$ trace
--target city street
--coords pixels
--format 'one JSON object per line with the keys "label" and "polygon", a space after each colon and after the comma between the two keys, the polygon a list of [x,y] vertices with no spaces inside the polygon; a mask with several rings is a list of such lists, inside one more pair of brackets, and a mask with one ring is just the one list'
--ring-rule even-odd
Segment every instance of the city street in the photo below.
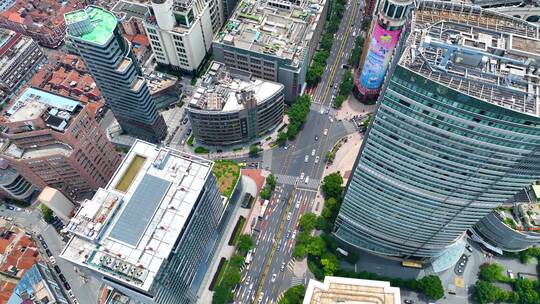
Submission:
{"label": "city street", "polygon": [[358,2],[352,1],[346,8],[339,31],[336,36],[327,68],[318,87],[314,92],[312,108],[307,121],[296,139],[288,142],[287,149],[280,147],[264,152],[262,156],[255,159],[242,159],[242,161],[260,161],[262,168],[269,170],[277,177],[278,185],[274,192],[262,222],[260,231],[256,240],[256,246],[251,263],[244,268],[241,284],[235,293],[235,303],[276,303],[283,292],[294,285],[307,283],[306,269],[303,276],[298,277],[293,274],[294,262],[291,258],[299,219],[303,213],[323,206],[314,206],[325,164],[324,160],[326,152],[330,150],[338,139],[356,130],[349,121],[336,121],[331,107],[332,97],[330,92],[341,83],[342,65],[347,63],[351,51],[354,46],[354,38],[352,34],[360,31],[361,22],[354,21],[361,20]]}

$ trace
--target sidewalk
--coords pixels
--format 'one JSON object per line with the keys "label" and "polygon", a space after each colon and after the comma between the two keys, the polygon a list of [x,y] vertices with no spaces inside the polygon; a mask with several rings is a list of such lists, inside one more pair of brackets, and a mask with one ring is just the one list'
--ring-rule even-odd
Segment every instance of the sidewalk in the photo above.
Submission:
{"label": "sidewalk", "polygon": [[[363,138],[359,133],[354,133],[350,135],[347,135],[348,141],[342,144],[342,145],[337,152],[333,164],[327,165],[323,171],[322,178],[327,175],[339,171],[343,178],[344,185],[346,185],[349,177],[352,173],[352,170],[361,146]],[[317,215],[320,215],[324,206],[324,199],[320,186],[314,202],[315,209],[311,211]]]}
{"label": "sidewalk", "polygon": [[356,115],[365,114],[374,112],[376,108],[376,105],[366,105],[357,100],[353,95],[350,95],[344,102],[341,108],[336,110],[335,115],[336,120],[348,120],[352,119]]}
{"label": "sidewalk", "polygon": [[[248,219],[253,209],[246,209],[240,207],[242,201],[234,202],[234,209],[227,220],[227,225],[220,237],[218,248],[211,262],[204,279],[201,287],[199,301],[201,303],[211,303],[212,301],[213,291],[209,291],[210,284],[219,265],[219,262],[222,257],[228,259],[233,255],[235,250],[234,246],[227,245],[236,224],[240,216],[243,216],[246,220],[244,227],[249,227],[250,223]],[[247,192],[252,193],[253,190],[251,186],[255,185],[258,195],[258,190],[260,190],[260,180],[249,177],[257,174],[251,171],[260,171],[258,170],[243,170],[241,179],[248,178],[247,183],[252,185],[250,186],[246,186],[242,185],[243,187],[241,198],[246,191],[246,188],[251,188]],[[243,171],[248,171],[246,175]]]}

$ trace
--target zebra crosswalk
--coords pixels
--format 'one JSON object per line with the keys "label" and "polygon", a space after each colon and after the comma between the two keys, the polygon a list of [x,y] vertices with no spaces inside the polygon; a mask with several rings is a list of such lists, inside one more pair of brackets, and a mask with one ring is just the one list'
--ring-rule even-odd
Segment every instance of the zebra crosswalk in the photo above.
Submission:
{"label": "zebra crosswalk", "polygon": [[300,180],[299,176],[284,175],[280,174],[275,174],[275,176],[278,182],[279,183],[291,185],[295,185],[295,183],[298,187],[312,189],[316,189],[319,187],[320,181],[319,179],[310,178],[306,184],[305,179],[301,180]]}
{"label": "zebra crosswalk", "polygon": [[291,271],[292,272],[293,272],[295,263],[295,260],[291,259],[291,261],[290,259],[287,265],[287,269]]}
{"label": "zebra crosswalk", "polygon": [[305,279],[303,277],[299,277],[293,276],[291,279],[291,286],[301,285],[305,284]]}

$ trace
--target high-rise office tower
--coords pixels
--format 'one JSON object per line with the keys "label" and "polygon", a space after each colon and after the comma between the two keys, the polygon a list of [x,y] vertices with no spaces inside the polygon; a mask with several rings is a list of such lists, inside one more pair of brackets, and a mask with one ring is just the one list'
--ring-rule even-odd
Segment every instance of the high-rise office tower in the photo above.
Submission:
{"label": "high-rise office tower", "polygon": [[[0,122],[1,130],[0,137],[2,138],[0,152],[1,157],[15,168],[25,178],[16,183],[22,186],[23,180],[30,182],[41,189],[48,185],[61,191],[68,197],[75,200],[81,196],[90,195],[100,187],[105,185],[114,172],[121,159],[87,107],[75,100],[29,87],[21,95],[6,111]],[[28,187],[21,188],[9,186],[11,183],[2,183],[12,190],[12,194],[22,195],[25,191],[13,192],[16,189],[22,190]]]}
{"label": "high-rise office tower", "polygon": [[444,269],[456,261],[464,245],[461,241],[465,231],[501,204],[510,199],[520,190],[540,178],[540,152],[539,83],[536,79],[540,71],[540,41],[537,27],[522,20],[468,5],[435,1],[420,1],[412,21],[413,27],[410,34],[398,44],[392,74],[387,77],[374,119],[369,128],[347,188],[342,206],[338,216],[335,235],[346,243],[373,253],[398,258],[415,258],[421,261],[432,261],[435,269]]}
{"label": "high-rise office tower", "polygon": [[[370,29],[370,33],[366,40],[366,50],[361,59],[359,72],[355,78],[354,95],[361,99],[372,99],[378,96],[388,69],[390,62],[406,21],[407,13],[413,2],[412,0],[383,0],[378,5],[378,12],[372,22]],[[373,8],[375,4],[371,0],[368,4]]]}
{"label": "high-rise office tower", "polygon": [[93,198],[85,202],[66,227],[74,235],[61,253],[61,257],[76,265],[86,272],[97,277],[138,303],[161,304],[195,303],[218,243],[218,226],[223,215],[226,198],[220,195],[216,179],[212,172],[213,163],[201,158],[140,141],[136,141],[106,188],[99,189]]}
{"label": "high-rise office tower", "polygon": [[129,42],[120,34],[116,17],[111,13],[99,7],[89,6],[84,10],[78,10],[65,14],[67,29],[67,36],[73,48],[83,59],[88,69],[123,130],[129,134],[142,139],[154,142],[158,142],[165,137],[167,131],[165,123],[157,109],[148,89],[146,81],[142,76]]}
{"label": "high-rise office tower", "polygon": [[212,45],[212,38],[220,29],[223,23],[222,1],[218,0],[152,0],[150,14],[145,19],[145,27],[157,62],[172,69],[193,73],[199,69]]}

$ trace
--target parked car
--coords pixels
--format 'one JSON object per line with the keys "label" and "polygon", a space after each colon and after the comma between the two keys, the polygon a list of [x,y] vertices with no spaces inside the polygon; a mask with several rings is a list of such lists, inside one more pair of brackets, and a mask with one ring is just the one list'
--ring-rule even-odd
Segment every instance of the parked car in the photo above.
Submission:
{"label": "parked car", "polygon": [[48,257],[51,257],[52,256],[52,252],[48,249],[45,250],[47,251],[45,251]]}
{"label": "parked car", "polygon": [[16,209],[14,207],[10,205],[6,205],[6,209],[14,211]]}
{"label": "parked car", "polygon": [[61,270],[57,264],[56,266],[55,264],[54,269],[56,272],[56,273],[60,274],[61,272]]}
{"label": "parked car", "polygon": [[71,290],[71,287],[69,283],[68,282],[64,282],[63,284],[66,290]]}
{"label": "parked car", "polygon": [[62,283],[66,283],[67,281],[65,277],[61,272],[59,275],[59,277],[62,282]]}

